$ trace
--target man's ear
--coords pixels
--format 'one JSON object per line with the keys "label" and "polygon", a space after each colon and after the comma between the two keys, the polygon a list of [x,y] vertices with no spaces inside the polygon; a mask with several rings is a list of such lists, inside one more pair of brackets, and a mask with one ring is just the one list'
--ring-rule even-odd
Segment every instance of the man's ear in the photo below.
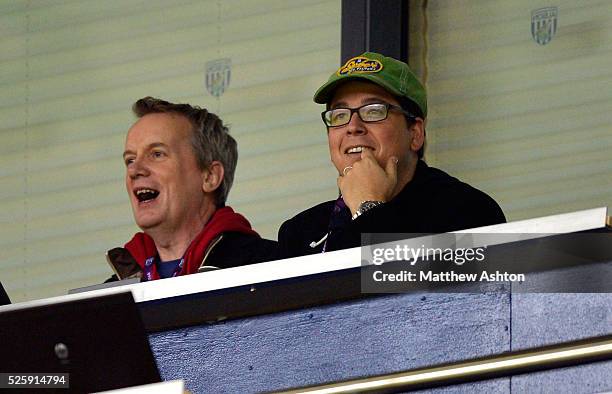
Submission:
{"label": "man's ear", "polygon": [[410,148],[413,152],[417,152],[424,145],[425,139],[425,125],[424,120],[420,118],[416,118],[416,119],[409,129],[412,137],[411,142]]}
{"label": "man's ear", "polygon": [[222,182],[224,178],[224,168],[220,161],[213,161],[208,167],[208,168],[202,171],[202,187],[205,193],[211,193],[218,189]]}

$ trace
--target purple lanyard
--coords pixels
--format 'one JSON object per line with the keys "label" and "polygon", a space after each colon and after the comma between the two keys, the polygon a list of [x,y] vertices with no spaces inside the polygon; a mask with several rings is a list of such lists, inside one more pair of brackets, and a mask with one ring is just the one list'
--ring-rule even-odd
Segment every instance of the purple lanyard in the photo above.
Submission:
{"label": "purple lanyard", "polygon": [[334,236],[334,232],[346,227],[347,227],[350,222],[351,216],[346,204],[343,200],[342,196],[340,196],[335,202],[330,218],[328,229],[327,237],[324,244],[322,249],[322,253],[326,252],[327,250],[328,241]]}
{"label": "purple lanyard", "polygon": [[[147,259],[146,259],[144,267],[144,272],[146,280],[146,281],[150,281],[154,280],[153,276],[154,264],[156,258],[155,256]],[[184,258],[181,258],[180,262],[179,263],[173,272],[174,273],[170,277],[175,277],[179,275],[183,268],[184,264]]]}

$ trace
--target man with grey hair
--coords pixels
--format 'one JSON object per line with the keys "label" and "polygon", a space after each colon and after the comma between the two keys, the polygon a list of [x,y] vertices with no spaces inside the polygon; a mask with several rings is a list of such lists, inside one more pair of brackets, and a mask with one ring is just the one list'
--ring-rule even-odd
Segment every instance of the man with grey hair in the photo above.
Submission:
{"label": "man with grey hair", "polygon": [[244,217],[225,204],[233,179],[238,157],[236,141],[231,137],[219,117],[205,109],[187,104],[176,104],[146,96],[137,101],[132,108],[138,119],[128,132],[123,157],[126,168],[126,186],[136,223],[143,231],[136,234],[124,247],[110,250],[106,255],[118,279],[137,277],[147,281],[195,273],[211,269],[226,268],[266,261],[272,258],[277,243],[259,237]]}

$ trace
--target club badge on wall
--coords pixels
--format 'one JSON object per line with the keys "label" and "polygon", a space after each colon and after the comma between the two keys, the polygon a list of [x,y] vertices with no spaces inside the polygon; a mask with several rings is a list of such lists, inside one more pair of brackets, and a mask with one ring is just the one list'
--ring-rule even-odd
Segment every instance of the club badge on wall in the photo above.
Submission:
{"label": "club badge on wall", "polygon": [[231,59],[227,58],[223,58],[210,61],[206,63],[206,89],[213,97],[220,97],[228,88],[230,83],[231,69]]}
{"label": "club badge on wall", "polygon": [[531,30],[532,36],[535,42],[541,45],[546,45],[551,41],[557,31],[558,19],[558,7],[547,7],[531,11]]}

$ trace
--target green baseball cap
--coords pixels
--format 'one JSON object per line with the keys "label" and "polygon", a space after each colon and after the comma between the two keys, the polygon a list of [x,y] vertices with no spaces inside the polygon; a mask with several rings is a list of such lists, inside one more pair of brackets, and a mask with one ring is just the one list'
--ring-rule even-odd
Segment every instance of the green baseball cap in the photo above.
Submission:
{"label": "green baseball cap", "polygon": [[366,80],[377,84],[396,96],[407,98],[414,102],[421,110],[426,117],[427,113],[427,101],[425,89],[406,63],[374,52],[366,52],[350,59],[334,73],[329,77],[328,81],[317,90],[313,98],[316,103],[325,104],[330,101],[336,88],[342,83],[352,80]]}

